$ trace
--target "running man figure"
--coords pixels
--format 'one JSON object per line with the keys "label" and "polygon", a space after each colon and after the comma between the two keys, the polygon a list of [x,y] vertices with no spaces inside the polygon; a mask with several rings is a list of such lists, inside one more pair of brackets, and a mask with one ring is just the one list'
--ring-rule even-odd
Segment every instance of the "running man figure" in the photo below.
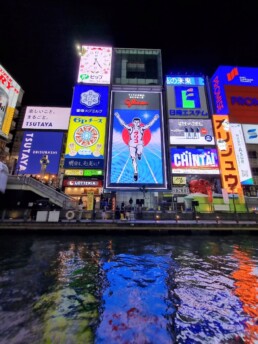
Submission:
{"label": "running man figure", "polygon": [[138,179],[138,168],[136,159],[140,160],[143,152],[143,145],[144,147],[143,137],[144,131],[152,126],[160,116],[157,113],[153,118],[148,124],[141,126],[141,119],[137,117],[133,118],[132,122],[133,126],[130,125],[125,123],[118,112],[114,113],[114,114],[118,120],[121,125],[128,130],[129,134],[130,140],[128,144],[133,167],[134,171],[134,180],[137,181]]}

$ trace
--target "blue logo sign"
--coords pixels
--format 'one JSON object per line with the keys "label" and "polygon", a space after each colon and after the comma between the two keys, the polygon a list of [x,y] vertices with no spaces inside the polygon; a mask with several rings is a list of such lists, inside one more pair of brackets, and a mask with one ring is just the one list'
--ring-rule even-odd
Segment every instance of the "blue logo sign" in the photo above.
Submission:
{"label": "blue logo sign", "polygon": [[199,108],[201,107],[199,94],[198,87],[194,87],[190,86],[189,87],[183,86],[177,86],[179,87],[175,87],[176,107],[179,108],[183,108],[190,109]]}

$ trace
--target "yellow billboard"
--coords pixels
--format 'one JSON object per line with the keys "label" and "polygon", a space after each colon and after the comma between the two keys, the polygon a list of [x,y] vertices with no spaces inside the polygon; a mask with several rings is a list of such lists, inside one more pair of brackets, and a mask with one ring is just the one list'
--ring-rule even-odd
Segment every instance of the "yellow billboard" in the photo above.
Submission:
{"label": "yellow billboard", "polygon": [[106,117],[84,116],[71,116],[70,119],[67,140],[65,154],[65,159],[64,168],[104,168],[104,149],[105,141],[106,121]]}

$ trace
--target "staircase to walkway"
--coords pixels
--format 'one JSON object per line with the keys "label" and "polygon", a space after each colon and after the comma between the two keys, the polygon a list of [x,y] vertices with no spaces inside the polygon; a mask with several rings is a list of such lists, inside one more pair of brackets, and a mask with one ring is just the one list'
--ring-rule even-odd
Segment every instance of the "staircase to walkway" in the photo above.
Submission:
{"label": "staircase to walkway", "polygon": [[58,191],[52,187],[45,184],[31,177],[13,175],[9,175],[8,178],[7,185],[6,189],[31,191],[39,195],[40,197],[49,199],[49,201],[63,208],[68,209],[75,209],[78,203],[72,198],[62,192]]}

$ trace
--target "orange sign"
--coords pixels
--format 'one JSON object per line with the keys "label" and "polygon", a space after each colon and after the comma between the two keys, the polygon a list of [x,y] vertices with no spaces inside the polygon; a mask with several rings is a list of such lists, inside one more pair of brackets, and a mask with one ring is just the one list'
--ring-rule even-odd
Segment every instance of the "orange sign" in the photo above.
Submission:
{"label": "orange sign", "polygon": [[237,193],[240,189],[242,190],[240,178],[237,165],[233,143],[232,136],[230,129],[230,123],[229,125],[228,115],[212,115],[214,130],[217,145],[220,167],[222,183],[222,187],[229,193]]}

